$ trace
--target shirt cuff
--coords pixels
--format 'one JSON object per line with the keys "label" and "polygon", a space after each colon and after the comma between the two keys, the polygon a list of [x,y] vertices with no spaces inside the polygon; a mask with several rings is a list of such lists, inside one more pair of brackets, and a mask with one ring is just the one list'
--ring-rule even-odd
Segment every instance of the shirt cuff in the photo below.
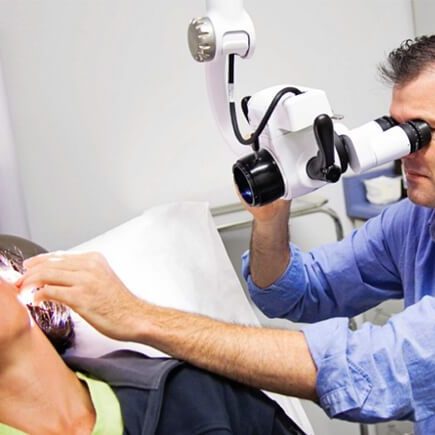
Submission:
{"label": "shirt cuff", "polygon": [[305,326],[303,330],[311,354],[317,368],[317,375],[316,388],[321,406],[330,418],[340,415],[349,421],[358,420],[370,422],[370,417],[366,420],[358,411],[362,408],[372,388],[369,376],[365,371],[347,358],[347,347],[349,330],[347,318],[335,318]]}

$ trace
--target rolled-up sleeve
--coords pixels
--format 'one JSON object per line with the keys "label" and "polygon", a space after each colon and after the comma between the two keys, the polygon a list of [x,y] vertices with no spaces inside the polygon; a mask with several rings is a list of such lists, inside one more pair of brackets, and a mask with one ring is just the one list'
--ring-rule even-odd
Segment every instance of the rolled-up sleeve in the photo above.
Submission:
{"label": "rolled-up sleeve", "polygon": [[435,415],[435,298],[426,295],[421,301],[392,317],[386,325],[378,326],[366,323],[357,331],[349,331],[347,318],[332,319],[307,326],[303,329],[309,348],[318,370],[317,389],[321,406],[329,416],[343,419],[370,423],[394,419],[407,419],[420,421]]}
{"label": "rolled-up sleeve", "polygon": [[297,246],[290,244],[291,262],[280,278],[268,288],[259,288],[252,280],[249,264],[249,251],[242,256],[242,272],[247,284],[253,302],[269,317],[279,317],[298,322],[312,322],[334,317],[351,317],[365,311],[387,299],[396,299],[404,297],[400,273],[397,267],[397,259],[403,247],[392,233],[402,233],[396,229],[403,225],[402,219],[393,218],[401,213],[387,210],[379,216],[369,221],[359,230],[355,231],[343,240],[316,248],[308,252],[302,252]]}
{"label": "rolled-up sleeve", "polygon": [[244,277],[248,284],[248,288],[252,299],[261,311],[269,317],[286,317],[288,313],[294,307],[299,304],[306,292],[308,281],[304,273],[304,267],[301,250],[291,243],[290,247],[291,253],[291,261],[284,273],[274,284],[264,289],[257,286],[252,279],[249,268],[249,254],[247,251],[242,257],[242,272]]}

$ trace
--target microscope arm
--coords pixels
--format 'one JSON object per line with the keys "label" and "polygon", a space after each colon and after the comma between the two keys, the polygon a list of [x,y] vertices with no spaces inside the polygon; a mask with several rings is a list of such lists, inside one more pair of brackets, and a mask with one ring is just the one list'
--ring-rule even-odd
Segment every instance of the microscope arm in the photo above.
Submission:
{"label": "microscope arm", "polygon": [[249,16],[243,7],[243,0],[206,0],[207,16],[194,19],[189,26],[188,36],[190,49],[194,59],[200,62],[205,62],[206,81],[209,99],[213,114],[223,136],[233,151],[238,155],[246,153],[246,148],[237,141],[233,131],[229,109],[229,104],[233,99],[233,86],[228,84],[227,67],[229,54],[237,55],[243,58],[249,58],[253,54],[255,46],[255,32],[253,24]]}

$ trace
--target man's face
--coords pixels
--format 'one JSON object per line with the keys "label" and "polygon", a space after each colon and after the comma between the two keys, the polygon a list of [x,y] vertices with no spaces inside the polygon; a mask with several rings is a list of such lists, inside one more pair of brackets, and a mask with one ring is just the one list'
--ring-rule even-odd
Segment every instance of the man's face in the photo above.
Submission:
{"label": "man's face", "polygon": [[[420,119],[426,121],[433,129],[435,126],[435,63],[434,68],[424,72],[414,80],[403,86],[394,88],[390,109],[390,113],[393,118],[400,123],[415,119]],[[404,166],[408,187],[407,193],[410,200],[417,204],[435,208],[435,135],[434,132],[430,143],[418,151],[402,159]]]}

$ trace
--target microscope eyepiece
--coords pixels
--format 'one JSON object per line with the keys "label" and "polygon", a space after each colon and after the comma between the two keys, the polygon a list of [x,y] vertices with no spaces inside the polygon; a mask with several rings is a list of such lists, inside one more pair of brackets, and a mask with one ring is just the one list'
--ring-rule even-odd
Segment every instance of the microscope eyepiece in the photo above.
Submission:
{"label": "microscope eyepiece", "polygon": [[242,197],[248,205],[253,206],[263,205],[271,202],[283,196],[285,192],[285,186],[284,181],[278,166],[272,155],[264,148],[259,151],[248,155],[238,160],[233,166],[233,174],[235,183]]}
{"label": "microscope eyepiece", "polygon": [[374,121],[381,127],[383,131],[385,131],[397,125],[397,123],[392,117],[388,116],[383,116],[379,118]]}
{"label": "microscope eyepiece", "polygon": [[416,151],[428,144],[430,142],[432,134],[431,128],[425,121],[419,120],[413,120],[400,124],[393,118],[389,116],[384,116],[374,120],[381,128],[384,132],[396,126],[398,126],[403,129],[407,136],[409,140],[410,144],[410,151],[411,153]]}
{"label": "microscope eyepiece", "polygon": [[417,151],[428,144],[431,140],[432,136],[432,130],[428,123],[424,121],[420,120],[412,120],[407,122],[399,125],[407,135],[410,142],[410,147],[411,153]]}

